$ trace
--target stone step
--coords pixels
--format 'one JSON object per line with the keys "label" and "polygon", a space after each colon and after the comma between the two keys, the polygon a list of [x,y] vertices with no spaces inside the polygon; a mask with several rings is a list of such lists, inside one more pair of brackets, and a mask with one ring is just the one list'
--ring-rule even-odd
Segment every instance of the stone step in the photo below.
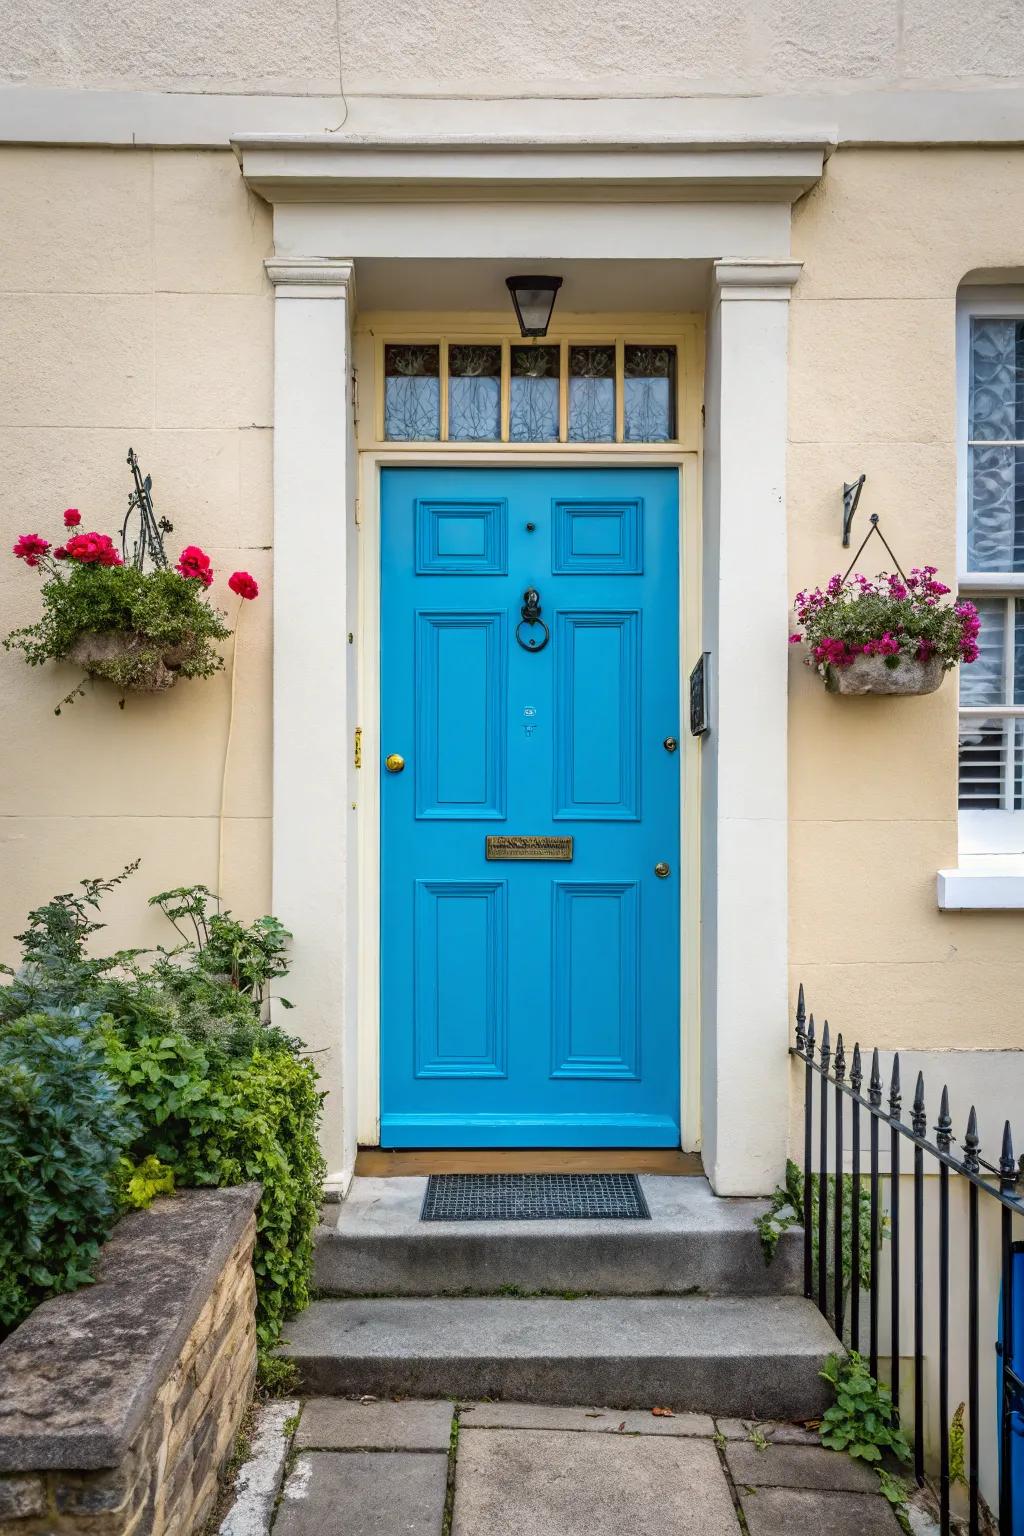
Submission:
{"label": "stone step", "polygon": [[314,1285],[323,1296],[487,1294],[509,1291],[608,1295],[707,1294],[755,1295],[802,1294],[802,1240],[798,1230],[784,1234],[772,1264],[767,1266],[753,1219],[767,1207],[763,1200],[717,1198],[704,1178],[641,1176],[652,1220],[453,1222],[420,1222],[426,1178],[356,1178],[344,1204],[328,1208],[328,1222],[317,1230]]}
{"label": "stone step", "polygon": [[642,1297],[565,1300],[557,1298],[433,1298],[330,1299],[316,1302],[288,1326],[281,1353],[296,1364],[302,1390],[311,1394],[509,1399],[524,1402],[649,1408],[655,1405],[732,1417],[801,1419],[819,1416],[830,1400],[827,1386],[818,1373],[838,1342],[813,1304],[799,1297]]}

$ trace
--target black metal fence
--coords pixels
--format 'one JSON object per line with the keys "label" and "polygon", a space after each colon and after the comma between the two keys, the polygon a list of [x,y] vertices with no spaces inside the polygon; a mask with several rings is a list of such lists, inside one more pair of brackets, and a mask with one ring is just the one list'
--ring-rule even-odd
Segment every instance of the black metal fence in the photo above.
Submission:
{"label": "black metal fence", "polygon": [[[1012,1369],[1014,1216],[1024,1217],[1024,1163],[1015,1161],[1010,1122],[1004,1124],[998,1164],[982,1157],[977,1117],[972,1105],[957,1154],[946,1085],[942,1090],[933,1141],[929,1139],[923,1075],[918,1073],[908,1124],[903,1118],[899,1055],[894,1058],[887,1095],[881,1078],[878,1049],[873,1050],[865,1098],[862,1053],[857,1042],[848,1061],[841,1033],[832,1048],[827,1020],[817,1040],[813,1015],[807,1016],[801,984],[796,1015],[795,1044],[789,1049],[804,1065],[803,1225],[804,1229],[804,1290],[851,1349],[866,1355],[872,1376],[878,1379],[882,1293],[889,1309],[890,1387],[897,1415],[900,1409],[900,1312],[904,1259],[904,1224],[900,1204],[900,1173],[912,1173],[913,1436],[914,1474],[920,1484],[925,1478],[925,1341],[926,1290],[937,1289],[937,1338],[933,1339],[938,1375],[939,1466],[937,1487],[943,1536],[950,1531],[950,1185],[967,1187],[967,1310],[962,1321],[967,1371],[966,1423],[966,1477],[970,1536],[981,1532],[980,1455],[986,1423],[995,1421],[1000,1439],[998,1512],[1000,1536],[1014,1536],[1011,1452],[1014,1416],[1024,1412],[1024,1380]],[[985,1415],[980,1399],[980,1316],[983,1285],[999,1287],[1003,1342],[984,1340],[1000,1355],[1002,1390],[997,1413]],[[999,1267],[983,1264],[979,1217],[980,1196],[1000,1205]],[[937,1252],[925,1253],[925,1162],[938,1176]],[[869,1212],[866,1286],[862,1251],[861,1212],[866,1189]],[[880,1171],[880,1138],[888,1134],[889,1172]],[[888,1287],[883,1286],[884,1229],[888,1238]],[[900,1162],[905,1143],[912,1154],[911,1170]],[[844,1267],[849,1258],[849,1309],[847,1315]],[[867,1121],[867,1166],[865,1170],[862,1128]],[[867,1318],[862,1320],[862,1290],[867,1289]],[[847,1204],[850,1214],[848,1235],[843,1228]],[[815,1077],[820,1085],[815,1115]]]}

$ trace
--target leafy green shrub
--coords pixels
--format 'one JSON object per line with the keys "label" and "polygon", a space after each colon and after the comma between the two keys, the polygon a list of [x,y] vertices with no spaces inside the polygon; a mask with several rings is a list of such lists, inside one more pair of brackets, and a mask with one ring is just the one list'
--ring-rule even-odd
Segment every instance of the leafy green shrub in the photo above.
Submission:
{"label": "leafy green shrub", "polygon": [[831,1355],[821,1376],[835,1388],[836,1401],[822,1417],[820,1433],[822,1442],[827,1448],[846,1452],[853,1457],[872,1463],[880,1463],[885,1453],[890,1453],[903,1462],[909,1461],[911,1453],[905,1437],[901,1431],[889,1388],[872,1377],[865,1361],[858,1353],[852,1352],[847,1356]]}
{"label": "leafy green shrub", "polygon": [[[803,1226],[804,1194],[804,1175],[800,1167],[791,1160],[787,1160],[785,1187],[777,1187],[771,1196],[769,1209],[755,1219],[767,1263],[772,1261],[782,1234],[794,1226]],[[861,1289],[866,1289],[870,1282],[871,1230],[870,1188],[865,1180],[860,1187],[858,1253]],[[849,1291],[853,1268],[853,1192],[852,1177],[845,1175],[842,1190],[843,1250],[842,1254],[844,1290]],[[827,1262],[829,1277],[834,1274],[834,1237],[835,1175],[826,1176],[826,1221]],[[820,1190],[819,1174],[812,1174],[811,1197],[814,1220],[812,1224],[812,1263],[817,1266],[819,1232],[817,1220]],[[889,1220],[885,1213],[879,1213],[879,1242],[888,1234]]]}
{"label": "leafy green shrub", "polygon": [[[88,1044],[88,1070],[80,1073],[80,1095],[65,1107],[66,1132],[73,1139],[104,1110],[110,1122],[111,1155],[98,1161],[92,1183],[82,1186],[82,1210],[70,1196],[57,1210],[37,1252],[31,1240],[19,1263],[35,1262],[38,1282],[27,1304],[89,1279],[89,1265],[118,1211],[146,1204],[156,1195],[187,1186],[223,1186],[258,1180],[263,1186],[254,1259],[258,1298],[257,1327],[263,1352],[274,1346],[284,1318],[307,1303],[314,1229],[325,1170],[316,1138],[322,1102],[315,1069],[294,1038],[262,1020],[270,982],[286,974],[286,931],[273,917],[247,925],[210,907],[216,900],[204,887],[185,888],[153,898],[175,922],[186,915],[199,920],[194,941],[178,926],[183,945],[144,961],[140,951],[126,950],[101,959],[87,954],[86,943],[103,925],[92,917],[105,895],[134,871],[134,864],[112,880],[83,880],[80,892],[61,894],[31,913],[21,941],[24,962],[0,993],[0,1044],[16,1057],[45,1059],[54,1019],[67,1012]],[[66,1229],[77,1243],[84,1232],[89,1245],[63,1284],[50,1284],[49,1246],[59,1253]],[[56,1141],[46,1120],[28,1123],[23,1112],[16,1124],[21,1144],[49,1149]],[[10,1180],[25,1201],[26,1165],[11,1163]],[[4,1149],[3,1092],[0,1084],[0,1154]],[[19,1253],[19,1229],[10,1228],[6,1238]],[[0,1219],[0,1270],[4,1269],[4,1225]]]}
{"label": "leafy green shrub", "polygon": [[118,1214],[116,1190],[127,1150],[139,1133],[139,1125],[108,1070],[104,1043],[94,1016],[82,1011],[28,1013],[0,1030],[0,1332],[14,1326],[45,1297],[74,1289],[90,1280],[94,1261]]}

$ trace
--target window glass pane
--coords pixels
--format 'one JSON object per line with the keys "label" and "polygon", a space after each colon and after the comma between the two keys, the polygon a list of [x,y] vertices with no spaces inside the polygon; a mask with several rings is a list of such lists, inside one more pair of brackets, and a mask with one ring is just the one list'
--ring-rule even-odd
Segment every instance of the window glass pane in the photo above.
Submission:
{"label": "window glass pane", "polygon": [[979,638],[980,657],[972,664],[960,667],[960,705],[968,707],[981,707],[1006,703],[1004,668],[1004,642],[1007,605],[1005,599],[988,598],[976,600],[981,626]]}
{"label": "window glass pane", "polygon": [[997,447],[975,446],[969,449],[969,488],[967,567],[969,571],[1024,571],[1024,449],[1004,446]]}
{"label": "window glass pane", "polygon": [[653,442],[667,441],[675,437],[675,376],[676,348],[666,346],[626,345],[624,349],[624,409],[626,441]]}
{"label": "window glass pane", "polygon": [[385,437],[390,440],[438,440],[440,435],[439,347],[435,345],[386,345],[385,350]]}
{"label": "window glass pane", "polygon": [[970,394],[970,435],[973,439],[1018,440],[1024,437],[1024,321],[991,317],[974,317],[971,323]]}
{"label": "window glass pane", "polygon": [[559,435],[559,403],[560,347],[551,345],[512,346],[510,354],[510,440],[514,442],[555,442]]}
{"label": "window glass pane", "polygon": [[448,435],[450,441],[497,441],[500,437],[500,399],[501,347],[493,345],[454,345],[449,348],[449,412]]}
{"label": "window glass pane", "polygon": [[1004,802],[1004,789],[1007,773],[1013,761],[1013,743],[1020,740],[1018,728],[1022,722],[1013,718],[991,718],[970,717],[961,719],[959,737],[959,792],[958,801],[960,809],[1002,809]]}
{"label": "window glass pane", "polygon": [[613,346],[570,347],[569,410],[569,437],[570,441],[599,442],[613,441],[615,433],[615,351]]}
{"label": "window glass pane", "polygon": [[1024,705],[1024,599],[1017,598],[1014,605],[1014,654],[1013,699],[1014,705]]}

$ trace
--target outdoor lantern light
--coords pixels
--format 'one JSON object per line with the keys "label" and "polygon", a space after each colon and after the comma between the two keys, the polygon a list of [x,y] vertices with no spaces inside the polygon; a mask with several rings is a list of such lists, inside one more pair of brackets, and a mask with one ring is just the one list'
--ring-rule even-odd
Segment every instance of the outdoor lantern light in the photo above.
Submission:
{"label": "outdoor lantern light", "polygon": [[522,337],[545,337],[547,333],[557,293],[562,283],[562,277],[533,275],[507,277],[506,283],[511,295]]}

